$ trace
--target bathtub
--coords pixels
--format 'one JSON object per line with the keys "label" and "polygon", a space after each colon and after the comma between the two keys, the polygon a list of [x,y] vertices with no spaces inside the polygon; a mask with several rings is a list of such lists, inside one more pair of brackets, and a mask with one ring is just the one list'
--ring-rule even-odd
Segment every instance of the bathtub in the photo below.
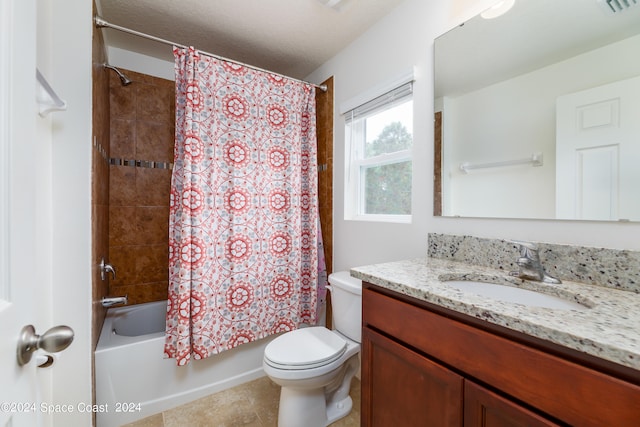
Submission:
{"label": "bathtub", "polygon": [[205,396],[263,376],[262,361],[264,349],[271,339],[266,339],[246,344],[207,359],[191,361],[187,366],[177,367],[174,359],[163,359],[166,301],[108,309],[95,353],[95,377],[97,412],[97,427],[117,427]]}

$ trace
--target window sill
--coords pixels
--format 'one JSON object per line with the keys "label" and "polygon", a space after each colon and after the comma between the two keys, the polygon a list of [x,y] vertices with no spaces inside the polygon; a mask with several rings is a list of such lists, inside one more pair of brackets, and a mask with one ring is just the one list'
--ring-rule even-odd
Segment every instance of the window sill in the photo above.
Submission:
{"label": "window sill", "polygon": [[377,222],[397,223],[404,224],[410,224],[412,221],[412,215],[389,215],[371,214],[368,215],[356,215],[349,217],[345,217],[346,222],[347,221]]}

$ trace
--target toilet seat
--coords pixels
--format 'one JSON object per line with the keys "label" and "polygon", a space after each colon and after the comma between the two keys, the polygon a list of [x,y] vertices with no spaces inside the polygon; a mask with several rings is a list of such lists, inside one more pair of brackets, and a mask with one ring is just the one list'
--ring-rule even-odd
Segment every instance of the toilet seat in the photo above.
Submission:
{"label": "toilet seat", "polygon": [[327,365],[342,357],[347,349],[347,342],[337,334],[324,327],[319,326],[300,329],[285,333],[268,344],[264,353],[264,361],[269,365],[275,368],[285,370],[303,370],[315,368]]}

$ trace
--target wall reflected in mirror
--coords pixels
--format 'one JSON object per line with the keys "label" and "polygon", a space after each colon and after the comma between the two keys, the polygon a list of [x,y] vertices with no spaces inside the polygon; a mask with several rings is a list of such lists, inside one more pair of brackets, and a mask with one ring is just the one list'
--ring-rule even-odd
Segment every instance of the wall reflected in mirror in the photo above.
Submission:
{"label": "wall reflected in mirror", "polygon": [[491,19],[475,17],[435,40],[435,71],[436,151],[434,173],[434,215],[469,217],[593,220],[604,221],[640,221],[640,3],[617,11],[605,0],[516,0],[514,6],[504,15]]}

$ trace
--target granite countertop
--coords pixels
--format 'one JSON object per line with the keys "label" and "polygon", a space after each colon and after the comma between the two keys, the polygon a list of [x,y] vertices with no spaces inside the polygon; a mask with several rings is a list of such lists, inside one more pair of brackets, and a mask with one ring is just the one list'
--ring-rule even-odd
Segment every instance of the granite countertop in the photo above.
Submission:
{"label": "granite countertop", "polygon": [[[610,361],[629,367],[640,370],[640,293],[569,281],[556,285],[527,281],[512,277],[506,271],[436,258],[425,258],[351,268],[352,276],[381,287],[465,314]],[[442,281],[457,279],[475,280],[496,282],[543,292],[585,305],[584,309],[570,310],[525,306],[520,304],[503,302],[454,289]]]}

